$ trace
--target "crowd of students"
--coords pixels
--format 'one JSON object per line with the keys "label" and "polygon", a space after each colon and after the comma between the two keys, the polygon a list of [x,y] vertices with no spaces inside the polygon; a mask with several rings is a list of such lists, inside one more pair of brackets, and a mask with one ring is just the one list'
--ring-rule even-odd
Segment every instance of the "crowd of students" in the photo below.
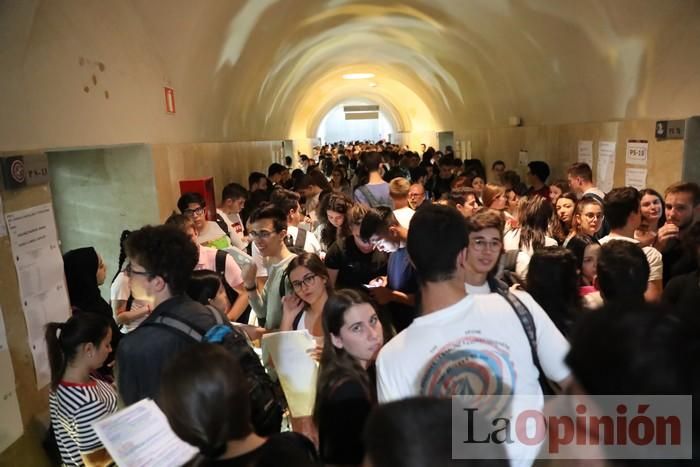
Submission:
{"label": "crowd of students", "polygon": [[[700,298],[700,187],[694,182],[678,182],[660,192],[620,186],[605,194],[594,185],[590,166],[577,162],[567,169],[567,179],[548,184],[551,168],[543,161],[529,162],[526,184],[500,160],[492,163],[489,174],[478,160],[460,161],[448,146],[444,153],[422,146],[420,154],[390,143],[358,143],[320,146],[293,171],[291,159],[250,175],[248,188],[232,182],[224,187],[215,218],[207,219],[208,206],[200,193],[184,193],[165,224],[122,233],[119,268],[112,282],[112,308],[98,293],[107,275],[101,258],[91,247],[65,253],[64,262],[73,315],[68,322],[48,325],[46,335],[52,369],[51,420],[63,464],[85,465],[105,456],[89,423],[117,410],[117,394],[126,406],[147,397],[157,401],[177,435],[199,449],[195,465],[371,465],[376,466],[451,465],[449,406],[444,400],[456,395],[534,395],[543,404],[545,395],[556,393],[631,394],[695,394],[698,388],[697,365],[685,358],[700,342],[694,309]],[[266,368],[251,348],[266,332],[306,330],[317,340],[311,354],[319,363],[315,406],[310,420],[291,420],[296,433],[280,433],[285,402],[273,368]],[[510,465],[532,465],[539,446],[506,445]],[[253,261],[238,261],[237,252],[249,254]],[[232,320],[248,326],[230,326]]]}

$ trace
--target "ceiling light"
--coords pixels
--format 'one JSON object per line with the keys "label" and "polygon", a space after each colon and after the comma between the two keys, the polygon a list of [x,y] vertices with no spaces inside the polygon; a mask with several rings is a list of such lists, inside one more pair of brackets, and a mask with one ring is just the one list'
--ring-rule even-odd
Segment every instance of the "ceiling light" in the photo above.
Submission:
{"label": "ceiling light", "polygon": [[378,84],[374,82],[370,82],[369,85],[369,87],[376,87],[377,85]]}
{"label": "ceiling light", "polygon": [[372,73],[349,73],[351,74],[346,74],[342,75],[342,78],[348,80],[352,80],[367,79],[375,77],[376,76]]}

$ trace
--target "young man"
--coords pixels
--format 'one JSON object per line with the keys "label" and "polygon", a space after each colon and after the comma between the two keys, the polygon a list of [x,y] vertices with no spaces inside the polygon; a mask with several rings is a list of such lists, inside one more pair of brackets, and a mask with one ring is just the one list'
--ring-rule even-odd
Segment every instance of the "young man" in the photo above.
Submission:
{"label": "young man", "polygon": [[449,193],[451,188],[451,184],[454,179],[452,161],[449,159],[441,159],[438,163],[438,171],[437,175],[434,175],[430,183],[430,190],[433,194],[433,199],[437,201],[445,194]]}
{"label": "young man", "polygon": [[[468,233],[463,216],[452,206],[429,205],[416,212],[408,235],[407,248],[417,272],[422,300],[422,315],[383,347],[377,359],[377,387],[379,403],[420,395],[447,398],[458,394],[480,396],[511,396],[515,413],[527,409],[541,410],[544,402],[535,354],[547,378],[564,386],[569,384],[569,370],[563,361],[570,346],[541,307],[526,293],[514,292],[515,296],[528,310],[537,332],[536,351],[531,345],[523,323],[510,303],[499,294],[468,295],[465,291]],[[514,443],[507,446],[511,460],[518,460],[512,465],[531,465],[540,447]],[[534,395],[537,400],[532,404],[519,399],[519,395]]]}
{"label": "young man", "polygon": [[271,183],[271,188],[282,185],[289,177],[289,171],[286,167],[281,164],[277,163],[272,163],[268,168],[268,178]]}
{"label": "young man", "polygon": [[621,302],[632,304],[640,304],[644,302],[649,280],[650,267],[644,252],[632,242],[617,239],[608,241],[601,247],[596,270],[596,284],[604,303]]}
{"label": "young man", "polygon": [[503,184],[502,176],[506,169],[505,163],[501,160],[496,160],[492,165],[491,172],[493,183]]}
{"label": "young man", "polygon": [[[226,253],[224,257],[223,278],[228,286],[227,289],[227,295],[232,304],[226,314],[230,321],[236,321],[245,310],[248,305],[248,297],[243,285],[242,272],[232,256]],[[207,270],[219,272],[217,267],[216,260],[218,250],[214,248],[203,246],[198,243],[198,236],[197,231],[192,220],[184,215],[173,214],[166,220],[165,224],[173,226],[185,233],[198,248],[198,260],[194,270]],[[235,297],[231,291],[236,291]]]}
{"label": "young man", "polygon": [[408,194],[408,199],[409,205],[414,211],[418,209],[425,202],[426,198],[426,194],[425,189],[423,184],[419,183],[415,183],[410,186]]}
{"label": "young man", "polygon": [[205,201],[201,194],[194,192],[189,192],[183,194],[178,200],[177,205],[180,213],[188,217],[193,221],[198,234],[198,242],[202,245],[219,249],[224,249],[231,246],[231,242],[228,236],[217,223],[206,219]]}
{"label": "young man", "polygon": [[239,184],[235,183],[230,183],[223,188],[221,204],[217,210],[217,223],[221,228],[223,223],[227,228],[229,237],[232,245],[242,250],[245,250],[250,240],[245,236],[245,229],[240,214],[244,207],[248,194],[247,190]]}
{"label": "young man", "polygon": [[692,225],[700,219],[700,186],[693,182],[679,182],[667,187],[665,194],[665,206],[666,224],[659,228],[656,245],[663,254],[664,268],[664,285],[673,277],[692,271],[696,265],[688,255],[684,255],[684,250],[681,243],[687,235]]}
{"label": "young man", "polygon": [[324,175],[316,170],[312,170],[303,177],[298,185],[297,190],[305,200],[303,211],[305,215],[305,223],[309,225],[309,230],[312,231],[317,228],[319,223],[316,211],[320,202],[320,198],[324,191],[328,192],[332,191]]}
{"label": "young man", "polygon": [[408,196],[410,188],[410,183],[406,178],[393,178],[389,184],[390,195],[393,205],[393,213],[400,225],[407,230],[412,217],[415,212],[409,205],[409,201]]}
{"label": "young man", "polygon": [[281,291],[290,289],[281,283],[285,280],[284,273],[289,262],[296,256],[287,249],[284,238],[287,234],[287,217],[283,211],[274,205],[270,205],[254,210],[249,219],[249,235],[262,256],[267,258],[269,266],[267,267],[268,277],[262,290],[258,290],[256,279],[257,265],[254,263],[243,268],[243,276],[245,289],[248,293],[250,304],[257,316],[260,324],[269,330],[279,329],[282,315]]}
{"label": "young man", "polygon": [[364,240],[373,244],[378,250],[389,254],[386,277],[381,279],[382,286],[370,288],[369,292],[378,304],[386,306],[390,314],[391,320],[396,332],[402,331],[412,322],[416,315],[415,298],[418,289],[415,270],[411,264],[406,247],[408,228],[401,225],[390,209],[385,207],[380,207],[375,210],[368,211],[362,221],[360,228],[360,235]]}
{"label": "young man", "polygon": [[593,177],[591,168],[587,163],[579,162],[575,162],[567,169],[567,176],[570,188],[577,195],[579,199],[590,194],[594,195],[602,202],[606,194],[593,184]]}
{"label": "young man", "polygon": [[465,269],[465,288],[469,294],[487,294],[493,292],[489,283],[489,274],[493,273],[503,251],[503,238],[504,220],[502,214],[493,210],[484,210],[473,215],[466,220],[468,236],[467,255]]}
{"label": "young man", "polygon": [[248,177],[249,191],[251,194],[259,190],[263,191],[267,191],[268,185],[268,179],[263,173],[259,172],[251,172]]}
{"label": "young man", "polygon": [[277,189],[272,193],[270,202],[287,214],[287,246],[297,246],[301,250],[318,255],[322,250],[319,242],[314,233],[302,228],[298,227],[302,219],[301,207],[299,203],[300,197],[299,193],[284,189]]}
{"label": "young man", "polygon": [[367,183],[355,189],[354,194],[355,201],[370,207],[385,206],[391,206],[391,199],[389,193],[389,184],[383,180],[380,174],[379,168],[381,161],[381,154],[378,152],[364,152],[361,157],[361,161],[369,175],[369,179]]}
{"label": "young man", "polygon": [[530,185],[528,193],[529,196],[537,195],[543,197],[548,200],[550,199],[550,193],[549,186],[545,183],[550,174],[550,169],[547,163],[543,161],[533,161],[528,164],[527,180]]}
{"label": "young man", "polygon": [[135,299],[151,301],[154,309],[144,323],[123,338],[117,351],[118,385],[122,399],[128,406],[145,397],[155,398],[158,394],[161,369],[179,351],[191,345],[191,341],[156,327],[144,325],[166,312],[186,316],[201,327],[208,328],[214,324],[214,318],[206,308],[184,294],[192,271],[197,264],[198,252],[197,247],[186,234],[171,226],[147,226],[132,233],[125,245],[128,261],[125,272],[130,279],[131,291]]}
{"label": "young man", "polygon": [[[640,198],[638,190],[632,187],[614,188],[605,196],[604,213],[611,229],[610,234],[600,239],[599,243],[603,245],[612,240],[623,240],[636,244],[640,243],[634,237],[634,231],[638,228],[641,221],[640,204]],[[660,301],[662,293],[663,265],[662,255],[653,247],[647,246],[642,249],[647,258],[650,270],[647,289],[645,295],[646,301]]]}
{"label": "young man", "polygon": [[480,207],[476,193],[472,188],[466,187],[459,187],[450,191],[447,200],[447,204],[456,208],[461,213],[464,218],[470,218]]}

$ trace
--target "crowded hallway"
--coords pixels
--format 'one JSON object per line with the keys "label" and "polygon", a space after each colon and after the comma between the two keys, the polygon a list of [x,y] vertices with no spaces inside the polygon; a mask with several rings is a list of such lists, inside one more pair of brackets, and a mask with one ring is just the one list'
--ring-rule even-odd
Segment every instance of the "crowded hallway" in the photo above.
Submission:
{"label": "crowded hallway", "polygon": [[[699,448],[693,396],[700,393],[700,317],[700,90],[690,79],[699,72],[700,6],[691,0],[675,0],[661,12],[649,1],[596,2],[579,6],[531,1],[457,3],[324,1],[165,3],[136,0],[122,4],[34,1],[0,6],[0,23],[7,32],[5,108],[0,113],[0,264],[0,360],[3,420],[0,424],[0,466],[364,466],[368,467],[471,466],[693,466]],[[665,35],[671,22],[684,39],[676,50]]]}

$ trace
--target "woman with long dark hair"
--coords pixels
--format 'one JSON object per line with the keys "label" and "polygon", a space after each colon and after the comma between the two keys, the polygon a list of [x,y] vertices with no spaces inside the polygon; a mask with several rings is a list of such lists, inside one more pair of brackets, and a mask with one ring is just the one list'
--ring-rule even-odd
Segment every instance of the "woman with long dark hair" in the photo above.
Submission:
{"label": "woman with long dark hair", "polygon": [[566,192],[568,193],[561,194],[553,204],[555,208],[555,217],[554,217],[550,227],[551,236],[557,240],[559,244],[563,244],[569,235],[573,221],[574,213],[577,202],[577,198],[575,194],[571,192]]}
{"label": "woman with long dark hair", "polygon": [[650,188],[640,190],[640,206],[641,222],[638,229],[635,231],[634,236],[640,243],[640,247],[653,246],[656,242],[658,229],[666,223],[663,197],[656,191]]}
{"label": "woman with long dark hair", "polygon": [[324,464],[358,465],[362,463],[364,452],[361,437],[365,422],[371,410],[376,404],[374,362],[383,342],[383,330],[375,309],[367,296],[355,290],[346,289],[338,291],[327,300],[323,315],[324,348],[321,356],[313,418],[319,433],[320,454]]}
{"label": "woman with long dark hair", "polygon": [[351,235],[350,229],[346,221],[346,214],[353,205],[352,199],[341,193],[332,193],[321,197],[318,208],[317,217],[319,221],[319,225],[315,232],[316,236],[319,240],[322,248],[324,252],[328,250],[332,244],[340,238],[347,237]]}
{"label": "woman with long dark hair", "polygon": [[280,331],[299,330],[308,330],[311,335],[317,337],[323,336],[321,316],[329,296],[332,292],[332,285],[325,265],[317,255],[310,253],[302,253],[294,258],[288,265],[285,273],[292,285],[293,293],[282,297],[283,316],[280,327]]}
{"label": "woman with long dark hair", "polygon": [[187,289],[187,295],[194,300],[204,305],[210,305],[225,315],[230,308],[231,304],[229,300],[221,279],[221,275],[214,271],[204,269],[193,271]]}
{"label": "woman with long dark hair", "polygon": [[63,465],[81,466],[90,461],[96,461],[110,459],[92,427],[92,423],[116,411],[117,407],[117,394],[113,387],[101,379],[94,377],[93,373],[103,365],[111,351],[112,330],[108,319],[96,313],[77,313],[64,323],[49,323],[46,327],[45,336],[51,373],[51,389],[49,395],[50,418]]}
{"label": "woman with long dark hair", "polygon": [[152,303],[147,301],[134,299],[131,294],[130,282],[129,278],[122,269],[123,269],[126,258],[126,254],[124,249],[124,245],[131,232],[125,229],[120,236],[120,252],[118,263],[117,272],[112,280],[110,291],[110,300],[117,324],[121,326],[122,332],[127,333],[138,327],[138,325],[146,319],[152,308]]}

